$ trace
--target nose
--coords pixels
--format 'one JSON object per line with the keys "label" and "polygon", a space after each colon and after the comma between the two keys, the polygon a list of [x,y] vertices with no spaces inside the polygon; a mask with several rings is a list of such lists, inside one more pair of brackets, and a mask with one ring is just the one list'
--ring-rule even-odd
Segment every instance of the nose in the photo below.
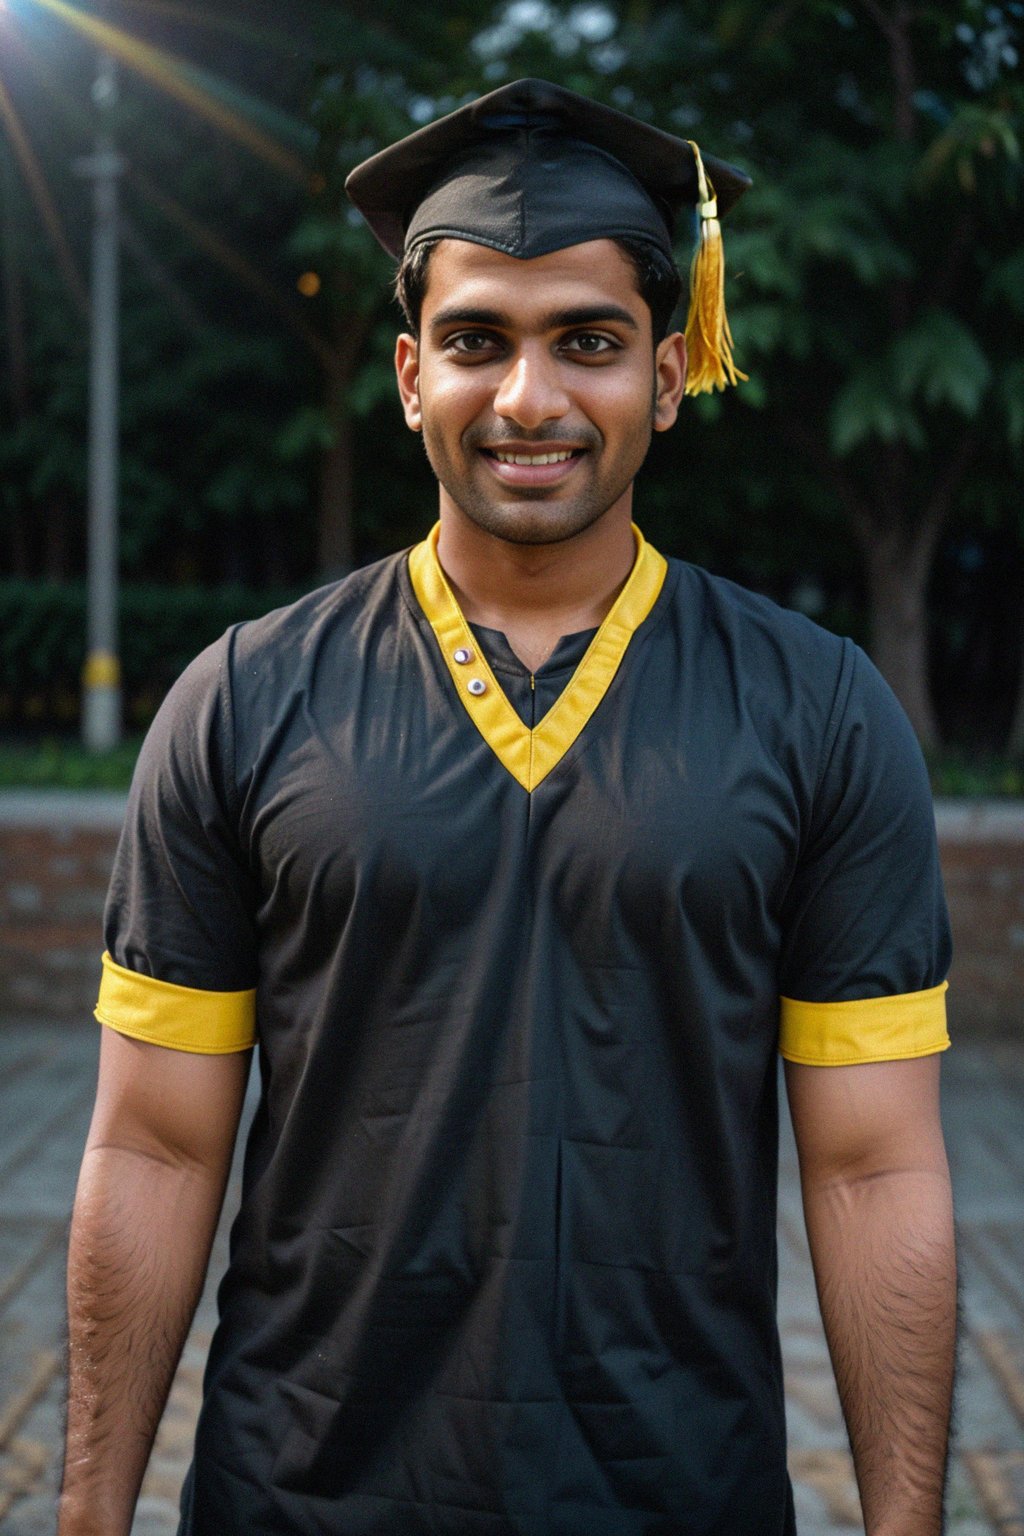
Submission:
{"label": "nose", "polygon": [[561,380],[559,364],[544,347],[522,349],[515,357],[503,378],[494,399],[494,409],[497,415],[508,418],[527,430],[538,427],[545,421],[559,419],[567,413],[570,403]]}

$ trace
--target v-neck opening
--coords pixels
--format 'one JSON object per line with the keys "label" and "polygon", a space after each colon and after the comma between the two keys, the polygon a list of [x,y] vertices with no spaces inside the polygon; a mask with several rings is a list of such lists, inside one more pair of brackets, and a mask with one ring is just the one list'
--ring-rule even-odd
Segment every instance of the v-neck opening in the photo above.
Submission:
{"label": "v-neck opening", "polygon": [[491,668],[496,674],[521,679],[532,677],[548,682],[565,674],[571,675],[580,663],[597,631],[598,626],[565,634],[559,638],[548,657],[533,670],[519,657],[502,631],[469,621],[469,626],[486,655]]}
{"label": "v-neck opening", "polygon": [[409,551],[408,570],[414,593],[432,629],[464,710],[499,760],[529,794],[561,760],[583,730],[610,686],[634,633],[653,608],[664,582],[668,564],[632,524],[637,553],[629,577],[558,698],[533,729],[523,722],[505,692],[459,606],[438,559],[436,548],[441,525],[437,522],[425,540]]}

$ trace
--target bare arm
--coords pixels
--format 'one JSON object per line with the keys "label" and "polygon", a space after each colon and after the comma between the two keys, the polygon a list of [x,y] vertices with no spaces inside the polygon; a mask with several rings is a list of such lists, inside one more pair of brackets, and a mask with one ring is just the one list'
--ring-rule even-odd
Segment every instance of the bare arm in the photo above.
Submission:
{"label": "bare arm", "polygon": [[939,1055],[912,1060],[834,1067],[812,1067],[786,1063],[787,1088],[799,1153],[805,1216],[823,1321],[849,1434],[868,1536],[940,1536],[955,1351],[956,1277],[951,1191],[939,1116]]}
{"label": "bare arm", "polygon": [[58,1536],[128,1536],[138,1493],[157,1428],[202,1287],[224,1193],[251,1054],[201,1055],[171,1050],[128,1038],[105,1026],[102,1036],[98,1093],[79,1178],[71,1228],[68,1267],[69,1378],[67,1442]]}

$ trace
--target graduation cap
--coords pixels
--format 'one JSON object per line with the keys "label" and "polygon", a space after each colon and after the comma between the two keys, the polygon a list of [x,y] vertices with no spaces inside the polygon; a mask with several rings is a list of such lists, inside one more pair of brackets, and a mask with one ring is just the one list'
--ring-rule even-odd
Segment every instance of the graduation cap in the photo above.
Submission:
{"label": "graduation cap", "polygon": [[346,191],[385,250],[398,259],[423,242],[446,237],[464,239],[525,260],[597,238],[642,238],[672,259],[674,238],[696,226],[696,247],[690,270],[690,303],[686,334],[690,363],[686,393],[707,392],[746,377],[735,367],[724,301],[724,261],[719,220],[751,184],[747,175],[725,161],[702,155],[698,146],[547,81],[527,79],[508,84],[429,124],[364,161],[346,178]]}

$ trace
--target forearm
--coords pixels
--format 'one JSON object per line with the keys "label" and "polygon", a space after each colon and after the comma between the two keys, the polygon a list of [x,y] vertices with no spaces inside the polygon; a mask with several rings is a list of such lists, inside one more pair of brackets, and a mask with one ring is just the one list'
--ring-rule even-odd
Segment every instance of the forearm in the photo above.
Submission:
{"label": "forearm", "polygon": [[940,1536],[955,1356],[956,1274],[951,1192],[947,1172],[932,1170],[887,1172],[857,1179],[805,1181],[804,1204],[823,1320],[850,1439],[868,1536]]}
{"label": "forearm", "polygon": [[129,1536],[134,1508],[152,1444],[201,1290],[223,1192],[223,1180],[192,1166],[106,1145],[85,1150],[70,1233],[67,1288],[69,1351],[67,1444],[58,1536]]}

